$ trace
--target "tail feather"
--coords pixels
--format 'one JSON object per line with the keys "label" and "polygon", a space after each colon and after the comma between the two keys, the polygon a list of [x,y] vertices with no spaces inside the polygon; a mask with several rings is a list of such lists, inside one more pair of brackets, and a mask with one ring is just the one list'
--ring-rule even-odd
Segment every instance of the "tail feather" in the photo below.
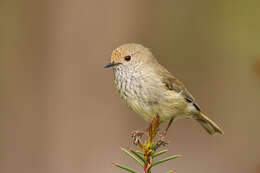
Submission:
{"label": "tail feather", "polygon": [[200,112],[197,118],[197,120],[200,124],[208,133],[212,135],[216,133],[219,133],[223,135],[224,133],[216,123],[215,123],[211,120],[204,114],[201,112]]}

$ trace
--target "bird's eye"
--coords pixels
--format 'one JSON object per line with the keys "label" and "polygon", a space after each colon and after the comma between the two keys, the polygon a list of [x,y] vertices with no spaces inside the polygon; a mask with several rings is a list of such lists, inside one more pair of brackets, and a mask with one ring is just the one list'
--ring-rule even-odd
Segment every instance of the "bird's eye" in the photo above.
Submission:
{"label": "bird's eye", "polygon": [[131,56],[127,55],[129,56],[125,56],[124,58],[126,61],[130,61],[131,60]]}

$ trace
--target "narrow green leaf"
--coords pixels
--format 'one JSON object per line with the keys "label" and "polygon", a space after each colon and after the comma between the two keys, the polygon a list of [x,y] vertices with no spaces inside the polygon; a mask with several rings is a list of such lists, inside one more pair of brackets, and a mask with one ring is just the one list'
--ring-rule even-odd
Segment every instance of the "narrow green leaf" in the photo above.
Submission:
{"label": "narrow green leaf", "polygon": [[162,151],[155,153],[151,156],[154,158],[157,157],[169,151],[167,150],[162,150]]}
{"label": "narrow green leaf", "polygon": [[135,160],[143,169],[144,165],[142,162],[143,161],[141,161],[137,158],[130,152],[127,150],[123,148],[120,149],[131,158]]}
{"label": "narrow green leaf", "polygon": [[173,159],[183,157],[180,155],[175,155],[168,157],[157,161],[152,164],[152,167],[156,165],[160,164]]}
{"label": "narrow green leaf", "polygon": [[131,148],[129,148],[130,151],[141,160],[142,160],[145,165],[147,165],[147,162],[144,157],[143,154],[140,154],[136,151]]}
{"label": "narrow green leaf", "polygon": [[121,165],[117,163],[113,163],[113,165],[126,171],[133,173],[138,173],[138,172],[132,169],[128,168],[125,166]]}
{"label": "narrow green leaf", "polygon": [[140,151],[136,150],[136,154],[137,153],[141,155],[144,155],[144,153]]}

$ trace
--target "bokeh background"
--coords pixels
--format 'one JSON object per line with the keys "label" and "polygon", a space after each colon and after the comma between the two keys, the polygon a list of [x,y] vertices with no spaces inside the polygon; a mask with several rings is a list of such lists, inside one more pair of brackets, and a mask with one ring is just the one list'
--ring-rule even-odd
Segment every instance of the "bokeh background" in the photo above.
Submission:
{"label": "bokeh background", "polygon": [[104,69],[103,65],[109,61],[112,50],[121,44],[131,42],[141,43],[151,49],[162,64],[183,81],[196,98],[202,109],[224,129],[225,135],[209,136],[194,120],[179,120],[170,130],[168,138],[171,142],[169,146],[170,153],[182,154],[184,158],[172,161],[154,169],[154,172],[165,172],[171,168],[179,173],[199,173],[203,172],[218,173],[260,173],[260,116],[259,112],[260,88],[260,0],[211,0],[171,0],[161,1],[119,0],[109,1],[105,0],[95,1],[86,0],[70,1],[48,0],[44,1],[20,0],[0,0],[0,7],[0,156],[0,173],[43,173],[124,172],[110,164],[116,160],[135,169],[137,165],[120,151],[119,146],[131,146],[130,130],[145,128],[147,124],[121,101],[113,85],[113,77],[111,69]]}

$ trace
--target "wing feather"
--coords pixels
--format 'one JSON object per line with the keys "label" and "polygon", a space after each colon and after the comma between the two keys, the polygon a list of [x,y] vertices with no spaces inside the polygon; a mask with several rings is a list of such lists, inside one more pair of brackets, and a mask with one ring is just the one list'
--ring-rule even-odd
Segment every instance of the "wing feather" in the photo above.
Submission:
{"label": "wing feather", "polygon": [[194,98],[191,94],[186,88],[183,83],[176,78],[165,69],[164,67],[160,66],[162,68],[158,68],[159,70],[160,75],[162,79],[161,79],[164,84],[165,84],[166,89],[171,90],[173,90],[178,93],[181,93],[183,97],[184,97],[186,101],[193,104],[198,111],[200,111],[200,107],[195,103],[195,99]]}

